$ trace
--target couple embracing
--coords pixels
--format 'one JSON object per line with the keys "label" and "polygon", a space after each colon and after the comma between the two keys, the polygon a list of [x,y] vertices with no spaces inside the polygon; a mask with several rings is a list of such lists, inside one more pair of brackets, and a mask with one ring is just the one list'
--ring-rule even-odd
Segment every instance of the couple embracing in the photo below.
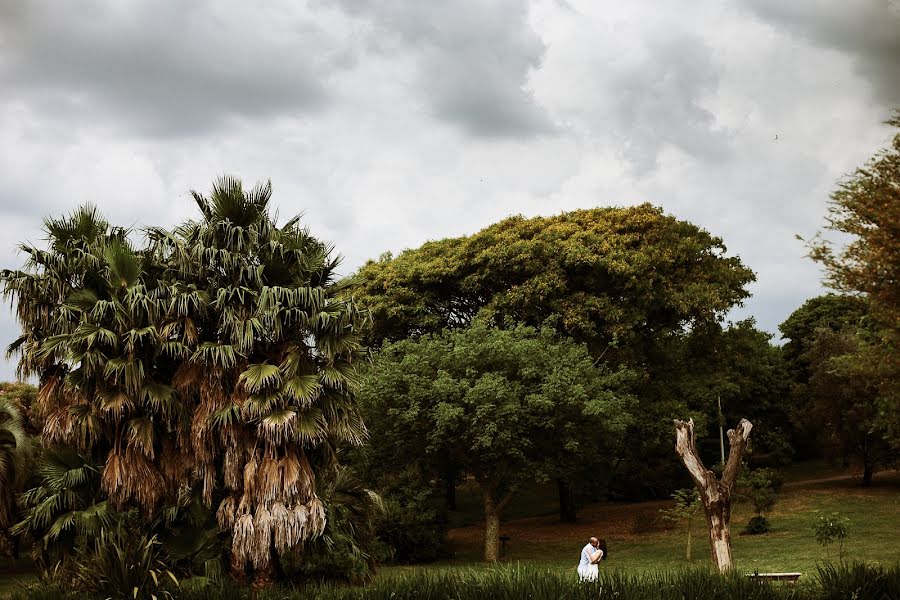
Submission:
{"label": "couple embracing", "polygon": [[597,579],[599,574],[599,562],[605,557],[606,553],[605,543],[603,543],[595,537],[591,537],[588,544],[582,550],[579,564],[577,568],[579,578],[583,581],[593,581]]}

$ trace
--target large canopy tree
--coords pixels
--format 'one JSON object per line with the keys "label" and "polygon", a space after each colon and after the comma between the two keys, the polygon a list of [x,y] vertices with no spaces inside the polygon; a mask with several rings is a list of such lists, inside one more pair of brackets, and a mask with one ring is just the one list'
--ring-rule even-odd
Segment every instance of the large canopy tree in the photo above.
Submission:
{"label": "large canopy tree", "polygon": [[546,480],[589,456],[615,448],[631,418],[631,397],[622,390],[631,373],[595,367],[585,346],[559,337],[549,328],[538,330],[523,325],[505,330],[476,326],[388,344],[379,354],[360,391],[360,401],[384,464],[396,466],[413,462],[437,465],[448,456],[474,477],[481,492],[485,515],[485,560],[493,561],[499,558],[499,526],[502,512],[524,483]]}
{"label": "large canopy tree", "polygon": [[685,327],[714,322],[750,294],[744,288],[755,276],[736,257],[727,257],[723,242],[697,226],[662,213],[662,209],[646,204],[634,207],[580,210],[549,217],[510,217],[471,236],[428,242],[419,248],[367,263],[359,270],[360,296],[373,311],[374,323],[370,338],[375,342],[397,340],[450,327],[468,326],[476,315],[500,325],[507,319],[540,327],[552,315],[559,331],[586,343],[596,352],[603,352],[613,343],[612,354],[630,354],[640,349],[634,344],[684,332]]}
{"label": "large canopy tree", "polygon": [[135,504],[148,511],[181,487],[197,483],[207,504],[217,501],[220,527],[232,533],[232,571],[239,576],[251,565],[260,581],[269,580],[277,554],[323,532],[325,511],[316,494],[312,455],[327,458],[331,444],[360,443],[366,431],[353,405],[356,365],[361,354],[360,331],[366,320],[335,276],[330,248],[304,230],[296,217],[279,227],[270,211],[271,186],[266,183],[246,192],[238,180],[224,177],[215,184],[209,197],[193,194],[202,216],[171,231],[150,227],[146,245],[135,250],[127,230],[110,226],[91,208],[80,209],[68,218],[45,221],[48,248],[21,247],[30,258],[24,270],[1,273],[5,296],[13,298],[23,334],[9,349],[20,354],[19,374],[40,379],[39,407],[46,417],[44,440],[74,445],[103,462],[102,487],[116,505]]}
{"label": "large canopy tree", "polygon": [[[843,180],[832,195],[828,208],[826,229],[842,234],[840,239],[850,239],[846,245],[838,246],[819,236],[811,245],[811,257],[825,267],[827,284],[837,290],[853,294],[862,294],[867,298],[871,317],[876,326],[879,343],[869,345],[865,352],[860,354],[861,366],[877,366],[869,374],[878,381],[879,426],[884,429],[896,448],[900,449],[900,414],[897,407],[900,402],[900,321],[900,132],[896,132],[889,146],[879,152],[865,165]],[[900,129],[900,110],[886,124]]]}
{"label": "large canopy tree", "polygon": [[737,257],[728,256],[723,241],[697,226],[663,213],[662,209],[646,204],[627,208],[597,208],[535,218],[511,217],[469,236],[429,242],[420,247],[367,263],[357,272],[359,300],[372,309],[374,324],[369,338],[373,345],[470,325],[475,319],[500,327],[510,322],[553,327],[560,333],[587,344],[592,356],[615,367],[623,364],[638,374],[636,390],[644,417],[632,425],[628,446],[602,458],[600,468],[630,495],[669,495],[677,469],[670,451],[671,420],[682,413],[715,415],[715,389],[706,383],[710,364],[716,361],[716,348],[724,345],[721,322],[727,312],[749,295],[745,287],[755,276]]}

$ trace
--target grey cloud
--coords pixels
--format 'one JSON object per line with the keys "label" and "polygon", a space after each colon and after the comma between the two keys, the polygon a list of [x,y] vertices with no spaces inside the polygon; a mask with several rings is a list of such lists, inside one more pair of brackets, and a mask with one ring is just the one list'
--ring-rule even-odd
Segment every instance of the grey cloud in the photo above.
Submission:
{"label": "grey cloud", "polygon": [[61,123],[98,119],[109,124],[122,124],[127,131],[161,136],[203,133],[229,119],[303,113],[324,106],[328,97],[328,78],[331,70],[347,62],[346,54],[335,49],[340,44],[309,20],[295,14],[269,15],[262,22],[243,23],[239,7],[229,7],[230,15],[199,3],[168,3],[135,1],[123,3],[82,2],[76,3],[14,0],[5,4],[0,27],[0,82],[4,82],[0,100],[34,105]]}
{"label": "grey cloud", "polygon": [[876,99],[888,107],[900,106],[900,0],[872,0],[825,2],[810,0],[741,0],[763,20],[786,28],[825,48],[837,49],[851,57],[858,72],[869,81]]}
{"label": "grey cloud", "polygon": [[489,138],[526,137],[552,132],[555,127],[527,88],[529,73],[540,66],[545,48],[537,33],[528,25],[528,3],[521,0],[424,2],[341,0],[347,13],[371,24],[370,45],[377,51],[394,55],[412,55],[416,63],[418,85],[429,109],[436,117],[456,125],[472,136]]}
{"label": "grey cloud", "polygon": [[604,81],[603,88],[606,98],[601,100],[603,114],[599,127],[608,127],[618,139],[621,153],[638,176],[655,168],[660,154],[666,145],[671,145],[696,158],[716,164],[732,156],[728,134],[717,127],[714,114],[703,105],[704,98],[713,94],[719,85],[719,69],[712,59],[712,49],[694,35],[676,31],[654,31],[644,39],[644,45],[636,59],[613,55],[605,56],[598,64],[599,76]]}

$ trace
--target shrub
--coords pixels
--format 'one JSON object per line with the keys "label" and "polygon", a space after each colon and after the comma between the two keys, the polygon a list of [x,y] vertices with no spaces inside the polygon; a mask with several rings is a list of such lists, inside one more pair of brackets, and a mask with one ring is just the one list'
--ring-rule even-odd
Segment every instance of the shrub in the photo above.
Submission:
{"label": "shrub", "polygon": [[815,539],[827,549],[833,543],[838,542],[839,546],[838,555],[842,560],[842,550],[844,539],[848,536],[849,519],[836,512],[827,514],[821,514],[817,515],[814,525]]}
{"label": "shrub", "polygon": [[400,564],[425,563],[432,562],[447,555],[447,549],[445,541],[446,524],[437,511],[428,505],[426,498],[418,498],[405,505],[395,498],[385,499],[383,512],[376,521],[376,535],[386,546],[389,551],[388,559],[392,562]]}
{"label": "shrub", "polygon": [[770,524],[767,518],[760,515],[757,515],[750,518],[742,533],[750,535],[764,534],[770,531]]}
{"label": "shrub", "polygon": [[693,520],[701,505],[699,494],[695,488],[685,488],[677,490],[672,496],[675,501],[674,507],[659,511],[664,519],[674,524],[676,524],[683,521],[686,525],[687,540],[686,541],[686,560],[691,561],[691,533]]}
{"label": "shrub", "polygon": [[171,590],[178,587],[178,579],[165,565],[161,547],[155,536],[135,535],[124,527],[121,520],[113,530],[101,530],[92,550],[78,560],[76,570],[76,582],[78,587],[93,593],[98,597],[120,599],[173,598]]}

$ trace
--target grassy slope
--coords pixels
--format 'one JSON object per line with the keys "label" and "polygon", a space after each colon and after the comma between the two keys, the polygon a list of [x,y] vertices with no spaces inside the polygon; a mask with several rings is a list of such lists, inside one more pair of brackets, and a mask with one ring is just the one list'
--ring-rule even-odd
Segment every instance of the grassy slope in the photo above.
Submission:
{"label": "grassy slope", "polygon": [[[816,511],[839,511],[850,518],[850,535],[844,546],[844,557],[887,564],[900,562],[900,474],[884,473],[877,475],[873,488],[863,489],[852,479],[811,483],[793,482],[784,489],[774,512],[769,516],[774,531],[762,536],[737,535],[752,514],[746,503],[735,507],[732,526],[734,558],[740,570],[814,572],[816,562],[824,558],[837,559],[837,547],[827,552],[815,542],[812,529]],[[573,569],[581,546],[590,535],[605,537],[609,545],[610,559],[602,568],[630,570],[653,570],[685,566],[685,530],[664,530],[658,524],[658,510],[669,505],[665,502],[593,505],[582,510],[577,525],[560,524],[555,516],[552,493],[535,491],[524,502],[512,507],[513,517],[528,513],[528,503],[536,517],[507,520],[502,527],[502,533],[512,536],[508,560],[539,563],[563,570]],[[456,521],[471,523],[451,531],[450,538],[455,558],[431,566],[385,569],[386,575],[417,568],[453,568],[473,565],[480,557],[482,540],[481,523],[472,522],[473,509],[466,515],[456,515]],[[705,535],[705,523],[701,512],[695,521],[693,529],[693,563],[708,564],[708,545]],[[465,509],[475,502],[462,498],[467,494],[461,489],[460,506]],[[816,479],[836,475],[823,471],[814,473]]]}

